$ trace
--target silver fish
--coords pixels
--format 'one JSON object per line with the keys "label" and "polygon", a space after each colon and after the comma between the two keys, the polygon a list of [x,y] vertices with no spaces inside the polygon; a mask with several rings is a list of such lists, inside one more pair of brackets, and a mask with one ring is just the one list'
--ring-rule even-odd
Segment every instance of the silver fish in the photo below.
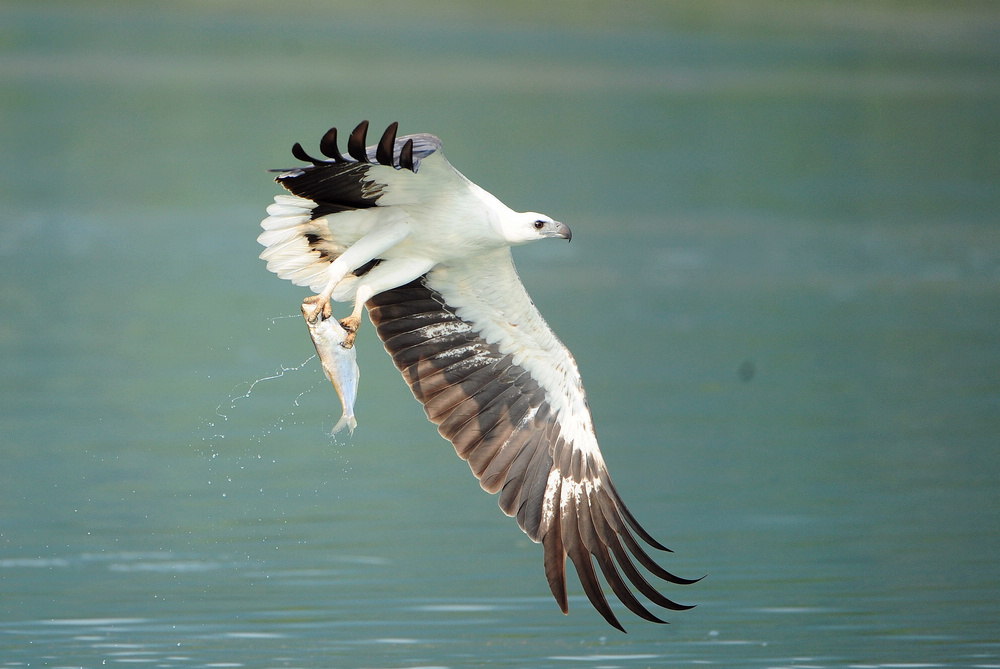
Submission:
{"label": "silver fish", "polygon": [[321,312],[322,307],[317,304],[304,302],[300,307],[326,377],[332,382],[340,398],[343,408],[343,415],[333,428],[332,433],[336,433],[346,426],[352,434],[357,424],[354,414],[354,405],[357,395],[360,373],[356,358],[356,349],[341,346],[348,334],[334,317],[324,319]]}

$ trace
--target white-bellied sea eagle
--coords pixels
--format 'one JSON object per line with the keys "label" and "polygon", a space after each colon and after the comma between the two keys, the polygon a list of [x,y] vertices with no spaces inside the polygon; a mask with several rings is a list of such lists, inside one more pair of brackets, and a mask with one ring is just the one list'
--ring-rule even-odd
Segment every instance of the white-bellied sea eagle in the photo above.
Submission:
{"label": "white-bellied sea eagle", "polygon": [[425,133],[396,138],[397,123],[390,124],[376,146],[366,147],[367,120],[356,127],[347,141],[348,157],[340,154],[335,127],[320,140],[321,159],[312,158],[296,142],[291,153],[309,165],[279,172],[276,181],[291,193],[275,196],[259,238],[268,270],[318,293],[308,298],[324,317],[331,317],[330,300],[355,302],[352,314],[341,321],[352,344],[365,306],[383,344],[429,418],[467,462],[487,493],[499,493],[499,505],[533,541],[543,544],[545,575],[561,611],[568,612],[565,572],[566,556],[573,562],[587,597],[609,624],[624,631],[608,603],[596,573],[595,562],[616,597],[630,610],[647,621],[660,622],[633,593],[632,587],[657,606],[676,611],[691,608],[673,602],[652,586],[636,563],[657,578],[676,584],[694,583],[664,570],[641,546],[637,537],[655,549],[668,551],[633,518],[612,483],[597,442],[585,393],[574,359],[540,315],[516,274],[509,247],[547,238],[571,239],[569,227],[540,213],[516,213],[454,169],[443,155],[439,138]]}

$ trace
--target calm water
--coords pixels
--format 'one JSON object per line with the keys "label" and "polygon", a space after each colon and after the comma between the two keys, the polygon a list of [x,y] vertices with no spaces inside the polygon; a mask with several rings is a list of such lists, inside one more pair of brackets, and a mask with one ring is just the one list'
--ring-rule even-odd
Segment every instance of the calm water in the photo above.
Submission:
{"label": "calm water", "polygon": [[[0,3],[0,666],[94,667],[132,663],[163,667],[1000,667],[1000,18],[993,4],[775,6],[634,4],[605,11],[552,3],[540,9],[443,4],[419,15],[410,5],[66,3]],[[606,627],[573,583],[570,616],[563,617],[547,593],[540,555],[428,424],[369,327],[359,337],[362,384],[354,439],[337,441],[325,435],[340,413],[297,313],[303,292],[265,272],[255,240],[264,207],[277,191],[265,169],[292,165],[291,142],[313,146],[329,126],[351,127],[362,118],[441,135],[452,163],[516,208],[546,211],[574,227],[574,242],[519,249],[518,263],[536,303],[580,362],[609,467],[634,513],[675,552],[663,561],[676,573],[708,579],[667,593],[696,607],[657,627],[623,616],[628,636]]]}

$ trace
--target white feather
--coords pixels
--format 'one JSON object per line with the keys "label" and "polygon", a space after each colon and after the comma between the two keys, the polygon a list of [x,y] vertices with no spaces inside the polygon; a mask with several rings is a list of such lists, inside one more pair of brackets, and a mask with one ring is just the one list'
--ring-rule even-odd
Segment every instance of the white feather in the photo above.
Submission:
{"label": "white feather", "polygon": [[592,420],[576,363],[571,354],[545,322],[525,290],[517,275],[509,249],[504,248],[461,263],[454,263],[436,268],[428,274],[428,285],[442,295],[449,306],[455,308],[458,316],[472,325],[488,343],[497,344],[502,353],[512,355],[514,363],[522,367],[545,389],[548,402],[558,416],[563,436],[589,453],[598,450]]}
{"label": "white feather", "polygon": [[293,239],[300,238],[303,236],[303,231],[297,226],[283,228],[267,229],[257,237],[257,241],[264,246],[269,248],[281,245]]}

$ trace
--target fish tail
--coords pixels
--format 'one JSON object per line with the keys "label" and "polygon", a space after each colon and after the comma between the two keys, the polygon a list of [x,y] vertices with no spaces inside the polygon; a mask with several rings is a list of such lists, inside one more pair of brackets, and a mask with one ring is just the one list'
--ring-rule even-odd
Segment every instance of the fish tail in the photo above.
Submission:
{"label": "fish tail", "polygon": [[335,425],[331,431],[331,435],[338,433],[345,427],[347,427],[351,436],[357,425],[357,421],[354,415],[345,413]]}

